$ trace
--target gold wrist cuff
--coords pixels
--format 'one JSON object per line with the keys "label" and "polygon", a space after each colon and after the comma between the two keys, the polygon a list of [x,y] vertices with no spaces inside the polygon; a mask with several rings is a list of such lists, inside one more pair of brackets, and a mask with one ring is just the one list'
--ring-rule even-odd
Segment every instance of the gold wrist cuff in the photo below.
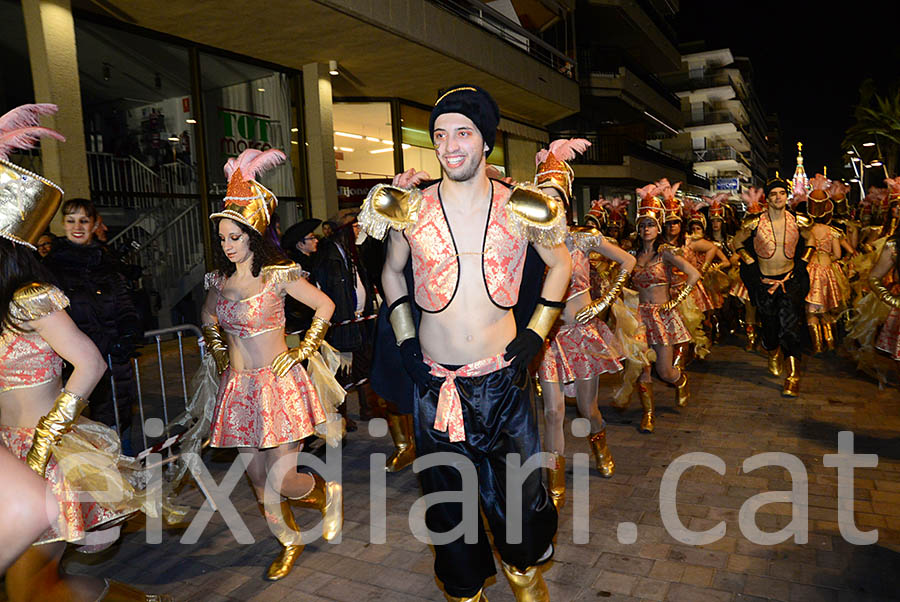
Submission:
{"label": "gold wrist cuff", "polygon": [[562,311],[563,308],[551,307],[538,303],[527,326],[527,328],[532,330],[545,339],[549,333]]}
{"label": "gold wrist cuff", "polygon": [[406,340],[415,338],[416,334],[415,325],[410,302],[406,301],[395,307],[390,313],[389,318],[396,340],[398,346]]}
{"label": "gold wrist cuff", "polygon": [[748,263],[748,264],[753,262],[753,258],[747,250],[743,248],[736,249],[736,252],[743,262]]}
{"label": "gold wrist cuff", "polygon": [[816,251],[815,247],[810,246],[806,247],[801,257],[801,260],[808,263],[814,255]]}
{"label": "gold wrist cuff", "polygon": [[49,413],[41,418],[36,426],[31,448],[30,448],[26,457],[26,462],[35,472],[43,477],[51,456],[52,446],[59,442],[63,435],[67,432],[88,403],[86,399],[65,389],[62,389]]}
{"label": "gold wrist cuff", "polygon": [[313,317],[311,324],[300,344],[301,351],[304,356],[303,359],[307,359],[310,355],[318,349],[324,339],[326,332],[330,326],[330,322],[320,317]]}

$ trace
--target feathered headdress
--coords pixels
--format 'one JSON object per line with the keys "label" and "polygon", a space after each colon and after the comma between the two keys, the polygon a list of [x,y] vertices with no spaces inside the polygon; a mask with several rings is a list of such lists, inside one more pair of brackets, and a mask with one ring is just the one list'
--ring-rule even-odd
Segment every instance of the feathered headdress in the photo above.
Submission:
{"label": "feathered headdress", "polygon": [[834,206],[829,194],[830,182],[826,176],[817,173],[815,177],[810,180],[811,190],[808,194],[807,207],[807,214],[810,218],[827,223],[830,219],[833,212]]}
{"label": "feathered headdress", "polygon": [[665,208],[665,222],[677,221],[683,219],[683,210],[682,201],[683,195],[677,195],[682,182],[678,182],[672,185],[665,177],[657,182],[657,186]]}
{"label": "feathered headdress", "polygon": [[833,201],[837,202],[845,199],[847,194],[851,191],[851,187],[838,180],[833,180],[830,185],[829,191],[829,195]]}
{"label": "feathered headdress", "polygon": [[709,200],[703,199],[698,199],[694,197],[686,196],[683,201],[683,207],[685,215],[688,215],[688,224],[699,223],[704,230],[706,229],[707,221],[701,210],[710,206]]}
{"label": "feathered headdress", "polygon": [[584,219],[586,224],[594,227],[602,231],[604,230],[608,222],[608,212],[606,208],[608,201],[601,196],[597,199],[592,201],[590,209],[586,213]]}
{"label": "feathered headdress", "polygon": [[587,139],[573,138],[575,139],[561,139],[551,142],[548,149],[542,149],[535,155],[536,169],[534,183],[538,188],[551,187],[557,190],[567,204],[571,201],[573,189],[574,172],[567,162],[584,152],[592,145]]}
{"label": "feathered headdress", "polygon": [[228,181],[227,193],[223,200],[223,209],[219,212],[211,214],[210,219],[227,218],[245,224],[263,235],[268,226],[277,203],[277,199],[274,194],[256,180],[262,173],[282,163],[287,158],[281,150],[273,149],[262,151],[255,149],[247,149],[236,158],[229,158],[224,167],[224,171]]}
{"label": "feathered headdress", "polygon": [[627,210],[628,201],[620,197],[615,197],[610,200],[604,200],[605,204],[604,207],[607,211],[610,225],[618,226],[620,229],[624,227],[625,223],[625,217]]}
{"label": "feathered headdress", "polygon": [[[662,219],[666,211],[665,206],[661,198],[662,190],[660,186],[660,182],[656,182],[637,189],[636,192],[638,196],[637,211],[635,222],[636,227],[642,219],[650,219],[654,221],[658,228],[661,228]],[[668,180],[664,183],[668,186]]]}
{"label": "feathered headdress", "polygon": [[888,203],[892,203],[896,201],[900,201],[900,177],[895,178],[885,178],[885,184],[887,185],[888,199]]}
{"label": "feathered headdress", "polygon": [[65,141],[64,137],[54,130],[39,126],[39,116],[56,114],[57,106],[52,104],[30,104],[17,107],[0,117],[0,236],[34,249],[34,243],[45,230],[59,206],[63,192],[55,183],[7,161],[12,151],[32,149],[41,137],[51,137],[60,141]]}
{"label": "feathered headdress", "polygon": [[741,193],[741,197],[746,206],[746,212],[749,214],[761,213],[765,208],[764,202],[765,198],[765,192],[763,188],[751,187],[749,189]]}
{"label": "feathered headdress", "polygon": [[729,195],[726,193],[719,193],[707,200],[709,205],[708,214],[710,220],[717,219],[725,221],[727,208],[729,207],[728,202]]}

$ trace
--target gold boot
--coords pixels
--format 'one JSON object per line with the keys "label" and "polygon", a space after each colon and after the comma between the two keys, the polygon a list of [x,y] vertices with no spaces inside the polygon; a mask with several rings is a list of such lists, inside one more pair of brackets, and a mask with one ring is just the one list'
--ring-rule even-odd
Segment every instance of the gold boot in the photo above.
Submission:
{"label": "gold boot", "polygon": [[824,350],[823,343],[823,327],[817,322],[808,322],[808,327],[813,345],[814,353],[820,353]]}
{"label": "gold boot", "polygon": [[557,511],[561,510],[565,503],[566,497],[566,479],[565,475],[566,459],[564,455],[554,453],[554,463],[553,467],[547,469],[548,473],[548,492]]}
{"label": "gold boot", "polygon": [[773,375],[777,377],[783,375],[783,368],[782,364],[783,356],[780,346],[773,351],[768,351],[768,371]]}
{"label": "gold boot", "polygon": [[615,472],[615,463],[607,444],[606,433],[606,429],[604,428],[590,436],[589,440],[596,467],[602,477],[609,478],[613,476]]}
{"label": "gold boot", "polygon": [[146,594],[137,589],[122,583],[111,580],[106,580],[105,590],[99,599],[101,602],[174,602],[172,595],[162,594]]}
{"label": "gold boot", "polygon": [[513,592],[517,602],[550,602],[549,594],[539,566],[528,567],[524,572],[501,561],[502,568]]}
{"label": "gold boot", "polygon": [[279,505],[279,515],[272,515],[266,512],[263,504],[258,504],[266,519],[268,524],[283,548],[278,556],[271,564],[267,570],[265,579],[269,581],[276,581],[284,578],[289,574],[296,560],[304,549],[300,535],[300,530],[295,521],[289,502],[283,500]]}
{"label": "gold boot", "polygon": [[835,351],[835,342],[834,338],[833,333],[832,323],[823,321],[821,324],[822,335],[823,341],[823,347],[830,351]]}
{"label": "gold boot", "polygon": [[688,379],[685,372],[682,370],[679,378],[674,385],[676,389],[676,398],[678,407],[685,407],[690,399],[690,393],[688,387]]}
{"label": "gold boot", "polygon": [[488,602],[488,599],[484,593],[483,588],[473,596],[469,597],[462,597],[452,596],[444,592],[445,597],[448,602]]}
{"label": "gold boot", "polygon": [[415,461],[415,443],[413,435],[413,417],[409,414],[400,414],[388,413],[387,418],[389,429],[395,448],[393,453],[386,462],[385,467],[386,472],[399,472]]}
{"label": "gold boot", "polygon": [[751,352],[755,349],[757,341],[757,332],[754,324],[748,322],[745,327],[745,331],[748,339],[747,345],[745,348],[746,351]]}
{"label": "gold boot", "polygon": [[643,412],[639,430],[643,432],[650,433],[654,432],[655,427],[654,414],[654,401],[653,396],[652,383],[637,382],[637,388]]}
{"label": "gold boot", "polygon": [[799,394],[799,383],[800,379],[799,368],[799,358],[795,356],[787,356],[788,370],[788,374],[784,382],[782,394],[783,396],[792,397],[797,397]]}
{"label": "gold boot", "polygon": [[315,508],[321,512],[323,519],[323,538],[327,541],[331,541],[340,533],[343,522],[343,505],[342,488],[340,484],[334,481],[326,483],[319,474],[312,474],[315,483],[312,490],[301,498],[289,498],[291,505],[307,508]]}

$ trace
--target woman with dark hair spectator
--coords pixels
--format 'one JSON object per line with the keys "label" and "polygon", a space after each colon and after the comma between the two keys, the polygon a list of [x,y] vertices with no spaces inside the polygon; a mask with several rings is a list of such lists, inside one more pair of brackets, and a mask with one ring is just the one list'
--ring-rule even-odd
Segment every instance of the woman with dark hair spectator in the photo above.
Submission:
{"label": "woman with dark hair spectator", "polygon": [[[91,418],[112,427],[119,425],[125,451],[130,451],[130,430],[132,419],[132,406],[137,396],[131,360],[142,333],[139,314],[135,306],[127,276],[129,269],[122,263],[102,244],[93,239],[99,216],[94,205],[89,199],[73,198],[63,203],[62,209],[65,237],[57,240],[51,252],[44,261],[70,300],[68,311],[76,325],[91,339],[111,368],[97,386],[91,396]],[[115,383],[115,392],[112,387],[111,374]]]}
{"label": "woman with dark hair spectator", "polygon": [[41,259],[45,258],[50,253],[56,237],[48,230],[41,234],[36,243],[36,248],[38,255]]}

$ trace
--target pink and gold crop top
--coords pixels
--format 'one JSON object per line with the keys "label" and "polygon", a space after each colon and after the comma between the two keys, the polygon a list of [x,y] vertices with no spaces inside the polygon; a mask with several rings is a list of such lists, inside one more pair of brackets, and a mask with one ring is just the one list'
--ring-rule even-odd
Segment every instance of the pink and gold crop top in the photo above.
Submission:
{"label": "pink and gold crop top", "polygon": [[644,265],[636,264],[632,272],[631,279],[634,286],[640,289],[647,289],[658,286],[669,285],[673,280],[675,276],[675,270],[665,264],[662,256],[664,252],[671,252],[672,247],[665,247],[661,246],[658,251],[657,257],[650,262]]}
{"label": "pink and gold crop top", "polygon": [[[439,185],[435,184],[422,191],[423,197],[416,223],[404,231],[410,246],[414,276],[416,304],[425,312],[436,313],[443,311],[453,301],[458,285],[460,268],[457,248],[440,200]],[[492,181],[493,188],[485,235],[481,251],[483,277],[489,297],[496,306],[507,310],[517,303],[528,240],[513,234],[505,206],[512,193],[509,189]]]}
{"label": "pink and gold crop top", "polygon": [[41,318],[57,311],[63,311],[70,303],[65,294],[55,286],[38,283],[33,283],[17,290],[10,305],[10,318],[12,325],[4,324],[0,333],[0,394],[13,389],[33,387],[54,381],[62,376],[63,360],[37,332],[23,329],[24,323]]}
{"label": "pink and gold crop top", "polygon": [[591,229],[585,232],[581,231],[569,231],[565,243],[571,255],[572,273],[569,286],[565,297],[566,301],[591,290],[591,267],[588,253],[592,249],[597,248],[604,239],[601,233]]}
{"label": "pink and gold crop top", "polygon": [[250,297],[239,300],[231,300],[222,293],[227,278],[218,271],[207,273],[205,277],[205,289],[213,288],[217,291],[216,308],[217,319],[224,332],[239,338],[249,338],[267,332],[283,328],[285,323],[284,302],[285,291],[278,284],[297,280],[308,275],[297,264],[266,266],[261,269],[262,291]]}

